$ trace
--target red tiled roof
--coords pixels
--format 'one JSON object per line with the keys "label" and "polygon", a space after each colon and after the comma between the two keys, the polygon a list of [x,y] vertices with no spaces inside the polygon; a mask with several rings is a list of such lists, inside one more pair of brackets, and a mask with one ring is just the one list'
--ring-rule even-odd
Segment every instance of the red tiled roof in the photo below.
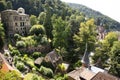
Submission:
{"label": "red tiled roof", "polygon": [[3,62],[1,70],[7,72],[10,70],[14,70],[11,66],[4,62]]}
{"label": "red tiled roof", "polygon": [[0,52],[0,59],[2,59],[3,63],[2,61],[2,66],[1,70],[6,72],[10,70],[14,70],[8,63],[2,54]]}

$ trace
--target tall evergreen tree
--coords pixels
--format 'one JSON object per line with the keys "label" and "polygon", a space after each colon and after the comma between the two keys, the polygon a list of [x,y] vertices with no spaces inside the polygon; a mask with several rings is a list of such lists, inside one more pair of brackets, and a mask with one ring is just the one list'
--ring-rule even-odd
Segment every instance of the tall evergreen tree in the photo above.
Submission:
{"label": "tall evergreen tree", "polygon": [[46,2],[45,9],[46,15],[44,24],[43,24],[46,30],[46,34],[48,37],[48,38],[52,39],[53,37],[52,32],[53,28],[51,20],[52,14],[52,9]]}
{"label": "tall evergreen tree", "polygon": [[82,22],[80,26],[78,34],[75,34],[74,37],[73,37],[77,47],[77,49],[76,49],[79,53],[83,54],[85,50],[86,47],[86,43],[88,45],[87,48],[87,52],[89,53],[94,50],[95,46],[96,38],[96,30],[95,32],[96,28],[96,25],[94,23],[94,19],[91,19],[85,22]]}
{"label": "tall evergreen tree", "polygon": [[53,32],[52,30],[53,34],[53,46],[56,48],[60,48],[58,47],[63,48],[68,48],[68,40],[67,42],[69,35],[70,31],[70,27],[68,25],[67,27],[67,22],[63,21],[61,17],[60,16],[57,20],[56,18],[53,24]]}

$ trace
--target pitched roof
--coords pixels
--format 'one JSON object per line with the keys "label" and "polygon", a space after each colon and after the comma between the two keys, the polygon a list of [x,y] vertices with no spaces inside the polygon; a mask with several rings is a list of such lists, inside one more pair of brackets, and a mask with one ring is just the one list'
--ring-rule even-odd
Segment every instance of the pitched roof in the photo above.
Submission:
{"label": "pitched roof", "polygon": [[118,78],[114,76],[107,73],[98,72],[91,80],[120,80],[120,78]]}
{"label": "pitched roof", "polygon": [[43,57],[41,57],[37,58],[34,62],[36,64],[40,65],[42,63],[43,59]]}
{"label": "pitched roof", "polygon": [[102,72],[107,72],[103,69],[99,68],[95,66],[90,66],[90,70],[95,73]]}
{"label": "pitched roof", "polygon": [[93,78],[96,74],[97,73],[92,72],[86,68],[82,68],[75,70],[69,73],[68,72],[68,76],[75,80],[80,80],[80,78],[82,78],[86,80],[89,80]]}
{"label": "pitched roof", "polygon": [[74,70],[69,73],[68,72],[68,77],[70,77],[75,80],[79,80],[80,73],[83,71],[80,69],[76,69],[78,70]]}
{"label": "pitched roof", "polygon": [[85,78],[83,79],[89,80],[96,75],[96,73],[89,71],[91,70],[85,69],[80,73],[80,77]]}
{"label": "pitched roof", "polygon": [[10,70],[14,70],[11,66],[4,62],[3,62],[1,70],[7,72]]}
{"label": "pitched roof", "polygon": [[56,50],[54,50],[50,52],[46,55],[45,59],[47,57],[50,59],[47,61],[52,61],[50,62],[54,63],[60,60],[61,59],[60,55],[59,55],[54,51]]}
{"label": "pitched roof", "polygon": [[2,54],[0,52],[0,58],[3,62],[2,61],[2,66],[1,70],[6,72],[10,70],[14,70],[8,63]]}

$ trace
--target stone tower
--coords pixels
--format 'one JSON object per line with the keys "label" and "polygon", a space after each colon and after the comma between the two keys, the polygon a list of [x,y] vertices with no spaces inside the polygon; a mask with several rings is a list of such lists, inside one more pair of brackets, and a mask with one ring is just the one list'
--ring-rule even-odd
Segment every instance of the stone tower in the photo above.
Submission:
{"label": "stone tower", "polygon": [[25,14],[25,10],[21,7],[19,8],[17,9],[19,10],[10,10],[12,9],[5,10],[1,12],[1,20],[4,25],[7,36],[12,37],[13,37],[15,33],[17,33],[24,36],[25,35],[27,35],[31,26],[30,24],[30,20],[29,15]]}

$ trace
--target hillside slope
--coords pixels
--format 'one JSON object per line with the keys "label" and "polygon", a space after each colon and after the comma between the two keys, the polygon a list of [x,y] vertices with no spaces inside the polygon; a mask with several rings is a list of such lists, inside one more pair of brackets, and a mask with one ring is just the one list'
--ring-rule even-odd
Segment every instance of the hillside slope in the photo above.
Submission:
{"label": "hillside slope", "polygon": [[[96,21],[101,22],[102,22],[102,24],[110,25],[107,27],[111,30],[120,30],[120,23],[116,21],[105,15],[104,15],[97,11],[91,9],[83,5],[79,4],[71,3],[67,3],[71,8],[76,9],[83,13],[84,14],[88,17],[90,18],[91,17],[96,19]],[[97,24],[100,25],[100,23]]]}

